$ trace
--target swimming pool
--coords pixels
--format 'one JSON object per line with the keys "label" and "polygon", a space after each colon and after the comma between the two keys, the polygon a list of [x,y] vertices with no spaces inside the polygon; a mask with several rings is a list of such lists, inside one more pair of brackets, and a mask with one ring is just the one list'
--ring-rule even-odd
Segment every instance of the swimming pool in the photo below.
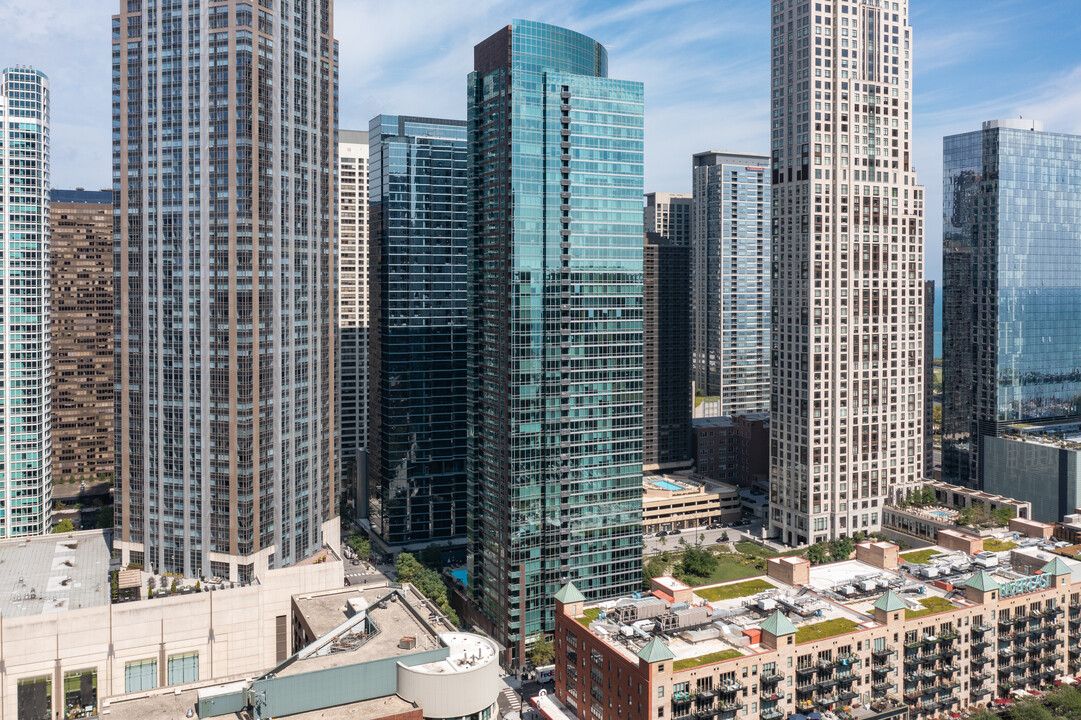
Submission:
{"label": "swimming pool", "polygon": [[952,520],[954,516],[954,513],[942,510],[930,510],[930,514],[949,520]]}
{"label": "swimming pool", "polygon": [[650,480],[651,484],[662,489],[673,491],[679,491],[685,489],[680,486],[669,481],[663,480]]}

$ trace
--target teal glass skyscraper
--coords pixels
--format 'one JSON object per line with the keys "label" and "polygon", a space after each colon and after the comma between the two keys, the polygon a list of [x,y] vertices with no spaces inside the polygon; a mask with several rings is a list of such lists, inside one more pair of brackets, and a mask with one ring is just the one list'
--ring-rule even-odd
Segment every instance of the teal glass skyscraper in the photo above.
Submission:
{"label": "teal glass skyscraper", "polygon": [[12,67],[0,72],[0,539],[46,533],[51,529],[51,479],[52,449],[51,412],[52,374],[50,315],[49,189],[50,177],[49,81],[43,73],[28,67]]}
{"label": "teal glass skyscraper", "polygon": [[563,583],[572,582],[591,600],[635,591],[641,576],[643,120],[643,84],[607,78],[607,52],[597,41],[565,29],[518,19],[477,46],[468,97],[472,228],[469,459],[470,527],[469,532],[470,592],[507,651],[507,665],[518,666],[532,640],[554,628],[550,599]]}

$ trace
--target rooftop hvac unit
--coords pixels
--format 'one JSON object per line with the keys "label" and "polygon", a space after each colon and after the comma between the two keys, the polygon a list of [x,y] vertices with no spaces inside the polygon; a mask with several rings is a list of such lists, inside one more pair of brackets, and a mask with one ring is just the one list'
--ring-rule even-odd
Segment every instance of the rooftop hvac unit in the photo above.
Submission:
{"label": "rooftop hvac unit", "polygon": [[771,611],[777,608],[777,601],[771,598],[760,598],[757,604],[760,610],[765,611]]}
{"label": "rooftop hvac unit", "polygon": [[877,586],[877,582],[873,580],[864,580],[860,585],[861,589],[866,592],[870,592],[874,590]]}

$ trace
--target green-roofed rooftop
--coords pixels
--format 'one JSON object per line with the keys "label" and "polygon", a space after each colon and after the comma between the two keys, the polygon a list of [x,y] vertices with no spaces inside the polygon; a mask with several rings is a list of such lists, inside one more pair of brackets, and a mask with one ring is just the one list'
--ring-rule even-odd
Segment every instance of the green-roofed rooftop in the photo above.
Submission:
{"label": "green-roofed rooftop", "polygon": [[652,663],[672,660],[676,657],[663,641],[654,636],[638,653],[638,657],[648,663]]}
{"label": "green-roofed rooftop", "polygon": [[884,594],[873,604],[873,608],[887,612],[892,612],[906,610],[907,606],[891,589]]}
{"label": "green-roofed rooftop", "polygon": [[965,583],[965,587],[972,588],[979,591],[986,592],[999,589],[999,584],[985,571],[980,571],[974,575]]}
{"label": "green-roofed rooftop", "polygon": [[794,625],[784,614],[779,611],[775,610],[774,614],[765,620],[761,625],[761,631],[768,632],[777,637],[796,633],[797,629]]}
{"label": "green-roofed rooftop", "polygon": [[559,602],[565,605],[574,603],[583,602],[586,600],[585,596],[575,587],[573,583],[567,583],[555,594],[554,599]]}

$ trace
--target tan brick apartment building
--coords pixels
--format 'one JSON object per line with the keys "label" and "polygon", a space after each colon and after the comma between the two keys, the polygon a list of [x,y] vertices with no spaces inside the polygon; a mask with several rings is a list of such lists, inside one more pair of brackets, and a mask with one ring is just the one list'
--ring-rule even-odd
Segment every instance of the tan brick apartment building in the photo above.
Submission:
{"label": "tan brick apartment building", "polygon": [[[672,578],[656,578],[648,596],[588,604],[572,584],[557,593],[555,694],[568,715],[599,720],[662,718],[676,720],[778,719],[799,712],[850,712],[855,720],[890,718],[913,711],[913,718],[928,718],[1009,696],[1014,690],[1048,684],[1077,672],[1081,646],[1081,564],[1034,547],[972,556],[937,546],[924,564],[905,562],[891,543],[863,543],[855,559],[813,567],[801,558],[772,558],[766,576],[694,589]],[[1038,556],[1051,559],[1032,575],[1019,573],[1019,560]]]}

